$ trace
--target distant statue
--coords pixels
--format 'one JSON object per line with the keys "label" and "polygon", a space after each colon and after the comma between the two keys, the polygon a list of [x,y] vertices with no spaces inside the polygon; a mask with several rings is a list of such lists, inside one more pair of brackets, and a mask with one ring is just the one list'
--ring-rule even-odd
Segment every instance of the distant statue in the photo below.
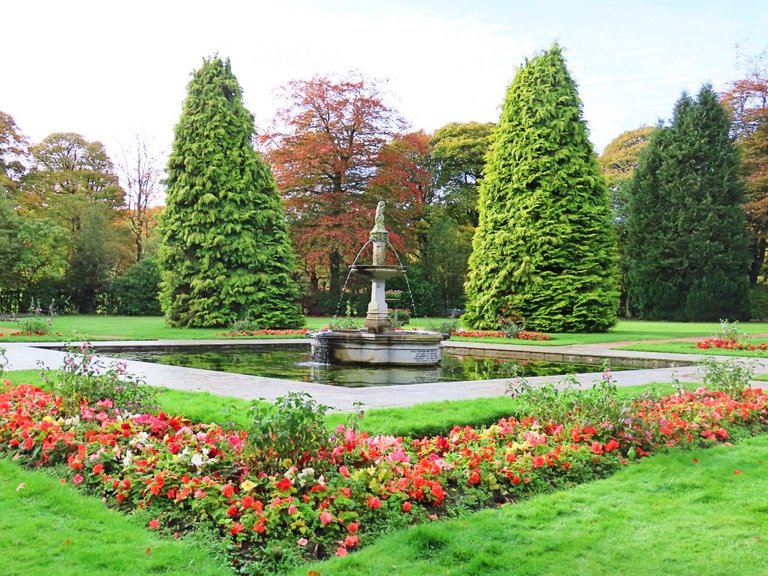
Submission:
{"label": "distant statue", "polygon": [[374,225],[374,229],[378,230],[379,229],[383,229],[384,225],[384,213],[385,201],[379,201],[376,209]]}

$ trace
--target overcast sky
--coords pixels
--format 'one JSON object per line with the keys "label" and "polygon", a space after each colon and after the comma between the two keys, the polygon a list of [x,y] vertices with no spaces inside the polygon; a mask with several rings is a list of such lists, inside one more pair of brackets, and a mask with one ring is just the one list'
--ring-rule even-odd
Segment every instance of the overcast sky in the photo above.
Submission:
{"label": "overcast sky", "polygon": [[418,130],[432,131],[452,121],[497,121],[507,86],[524,59],[558,41],[564,49],[570,71],[577,81],[593,143],[599,151],[621,132],[668,118],[683,89],[694,93],[707,81],[719,90],[744,73],[738,61],[736,45],[753,55],[768,47],[768,1],[744,0],[736,4],[718,0],[527,0],[382,0],[372,1],[332,0],[206,0],[9,0],[2,3],[2,76],[0,80],[0,111],[10,114],[33,143],[54,132],[78,132],[88,139],[103,141],[114,160],[136,134],[154,143],[157,151],[169,148],[192,70],[213,53],[229,59],[244,91],[245,102],[260,125],[266,125],[275,111],[274,89],[288,81],[356,69],[372,77],[386,80],[391,103]]}

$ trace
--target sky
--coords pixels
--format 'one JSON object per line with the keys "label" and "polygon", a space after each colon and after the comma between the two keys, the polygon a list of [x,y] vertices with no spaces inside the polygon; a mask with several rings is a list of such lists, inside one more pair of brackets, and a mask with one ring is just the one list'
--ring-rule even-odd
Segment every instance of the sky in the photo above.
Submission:
{"label": "sky", "polygon": [[556,41],[563,48],[569,70],[577,82],[593,144],[598,152],[621,132],[670,118],[674,104],[684,90],[695,94],[706,81],[719,91],[746,73],[738,54],[754,55],[768,48],[768,1],[744,0],[736,4],[722,0],[378,0],[374,1],[330,0],[10,0],[2,5],[4,59],[0,71],[0,110],[11,115],[23,133],[34,143],[55,132],[75,132],[103,143],[115,161],[140,137],[162,157],[170,147],[191,73],[211,54],[229,58],[258,127],[267,126],[278,107],[276,89],[289,81],[321,75],[339,76],[353,69],[381,82],[390,103],[414,129],[430,132],[450,122],[497,121],[507,88],[521,64]]}

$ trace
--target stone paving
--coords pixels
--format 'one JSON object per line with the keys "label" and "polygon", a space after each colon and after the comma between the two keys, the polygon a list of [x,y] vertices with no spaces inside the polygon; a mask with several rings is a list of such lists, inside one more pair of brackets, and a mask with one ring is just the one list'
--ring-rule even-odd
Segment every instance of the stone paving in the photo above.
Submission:
{"label": "stone paving", "polygon": [[[350,388],[264,377],[243,375],[126,360],[129,373],[142,377],[148,384],[190,391],[202,391],[249,400],[262,398],[272,400],[289,392],[308,392],[320,403],[339,411],[352,410],[358,401],[366,407],[387,407],[406,406],[428,401],[455,400],[504,395],[509,378],[504,379]],[[559,346],[539,346],[446,341],[445,348],[464,349],[479,354],[530,357],[546,354],[553,361],[581,359],[609,358],[619,364],[623,361],[637,363],[678,363],[677,367],[649,368],[612,372],[618,386],[645,384],[652,382],[701,381],[701,375],[694,363],[701,359],[701,355],[657,353],[619,350],[614,348],[627,343],[614,343]],[[40,367],[57,368],[63,365],[65,353],[60,350],[65,343],[4,343],[8,370],[35,369]],[[233,341],[209,340],[205,341],[142,341],[94,342],[94,348],[112,348],[214,346],[233,346]],[[238,340],[235,345],[283,345],[297,341],[275,340]],[[768,373],[768,360],[750,359],[756,375]],[[561,381],[563,376],[527,377],[531,384]],[[589,386],[600,374],[576,374],[577,382]],[[754,381],[753,386],[768,387],[768,382]],[[108,350],[98,354],[109,362]]]}

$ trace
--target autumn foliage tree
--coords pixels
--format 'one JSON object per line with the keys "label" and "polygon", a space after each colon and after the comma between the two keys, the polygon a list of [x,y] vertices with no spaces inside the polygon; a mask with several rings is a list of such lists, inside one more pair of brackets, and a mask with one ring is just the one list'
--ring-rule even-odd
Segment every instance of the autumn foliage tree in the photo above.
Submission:
{"label": "autumn foliage tree", "polygon": [[741,155],[741,162],[745,183],[746,200],[744,205],[748,224],[752,237],[752,263],[750,271],[750,279],[753,284],[763,272],[768,242],[768,52],[764,52],[755,58],[748,59],[747,74],[744,78],[734,81],[722,97],[722,102],[730,109],[732,117],[732,134],[735,138]]}
{"label": "autumn foliage tree", "polygon": [[280,197],[269,169],[253,148],[254,120],[243,104],[241,88],[228,61],[215,57],[207,60],[194,72],[177,126],[167,169],[167,204],[161,220],[162,241],[158,254],[162,275],[160,300],[167,320],[172,325],[190,327],[225,326],[246,316],[263,328],[296,328],[304,322],[298,303],[298,288],[292,276],[295,262]]}
{"label": "autumn foliage tree", "polygon": [[295,246],[313,290],[319,289],[321,280],[328,280],[331,294],[338,294],[341,289],[345,265],[350,264],[360,246],[367,240],[377,199],[367,195],[370,182],[376,174],[380,150],[401,128],[401,122],[394,110],[385,104],[379,84],[359,74],[349,74],[346,78],[334,79],[323,76],[289,82],[279,91],[284,105],[277,112],[272,133],[263,143],[285,203]]}

